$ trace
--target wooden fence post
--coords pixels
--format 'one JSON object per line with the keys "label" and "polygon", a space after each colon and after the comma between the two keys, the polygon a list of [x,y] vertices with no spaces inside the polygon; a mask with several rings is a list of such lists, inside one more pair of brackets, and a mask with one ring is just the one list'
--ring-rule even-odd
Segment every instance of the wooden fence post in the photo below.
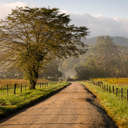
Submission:
{"label": "wooden fence post", "polygon": [[127,90],[127,102],[128,100],[128,88]]}
{"label": "wooden fence post", "polygon": [[14,94],[16,94],[16,84],[14,84]]}
{"label": "wooden fence post", "polygon": [[22,94],[22,85],[21,83],[20,91]]}
{"label": "wooden fence post", "polygon": [[1,96],[3,94],[2,90],[2,86],[1,89]]}
{"label": "wooden fence post", "polygon": [[7,85],[7,96],[8,94],[8,83]]}
{"label": "wooden fence post", "polygon": [[118,94],[118,88],[116,88],[116,97]]}

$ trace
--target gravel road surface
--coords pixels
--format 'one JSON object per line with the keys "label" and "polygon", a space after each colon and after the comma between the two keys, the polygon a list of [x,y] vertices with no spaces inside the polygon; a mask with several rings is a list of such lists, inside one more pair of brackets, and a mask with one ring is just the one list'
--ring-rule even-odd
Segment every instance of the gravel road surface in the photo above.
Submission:
{"label": "gravel road surface", "polygon": [[42,102],[36,105],[31,107],[20,113],[12,117],[7,120],[0,123],[0,128],[116,128],[116,127],[113,122],[107,115],[98,103],[96,98],[88,89],[83,87],[81,84],[77,83],[72,83],[72,84],[57,94]]}

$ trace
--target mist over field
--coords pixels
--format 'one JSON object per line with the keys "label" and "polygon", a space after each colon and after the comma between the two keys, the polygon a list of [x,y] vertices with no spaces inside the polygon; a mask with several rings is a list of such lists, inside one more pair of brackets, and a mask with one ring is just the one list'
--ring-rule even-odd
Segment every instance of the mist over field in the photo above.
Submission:
{"label": "mist over field", "polygon": [[[46,1],[48,2],[44,2],[48,7],[48,4],[50,8],[55,7],[60,7],[60,12],[63,13],[69,14],[71,19],[71,23],[72,23],[78,26],[87,26],[88,28],[88,32],[89,32],[85,39],[83,37],[82,41],[86,44],[87,44],[87,49],[88,49],[86,53],[78,57],[69,57],[71,58],[60,60],[62,59],[55,59],[51,60],[49,64],[45,66],[45,70],[40,72],[40,77],[44,76],[43,77],[51,79],[89,79],[84,76],[88,76],[91,74],[95,74],[95,76],[89,76],[92,77],[100,77],[103,75],[104,77],[117,76],[127,76],[127,58],[128,36],[128,28],[127,30],[128,22],[128,18],[125,16],[124,18],[125,13],[123,13],[121,9],[117,7],[114,7],[114,2],[111,2],[110,9],[111,10],[116,9],[114,10],[118,10],[119,14],[119,15],[113,11],[106,13],[108,3],[104,2],[102,3],[104,7],[104,11],[98,11],[94,6],[94,9],[90,6],[89,1],[85,2],[85,0],[83,5],[79,6],[79,2],[74,3],[74,7],[68,8],[69,7],[62,7],[59,2],[51,4],[50,1]],[[32,1],[31,4],[27,1],[13,1],[3,2],[1,0],[0,13],[0,18],[4,19],[11,11],[13,9],[16,7],[26,7],[24,6],[39,7],[44,5],[40,2],[36,2]],[[1,61],[0,72],[0,77],[3,78],[22,78],[23,76],[22,72],[18,71],[20,70],[15,67],[12,67],[13,63],[8,60],[4,62]],[[1,59],[4,58],[4,51],[2,47],[0,50],[1,55]],[[112,39],[108,40],[112,43],[107,45],[107,43],[108,43],[106,37],[108,36]],[[101,37],[100,36],[104,37],[104,38],[101,42],[97,39]],[[107,65],[111,66],[112,70],[108,73],[107,69],[111,69]],[[125,9],[124,3],[120,3],[120,6],[123,6]],[[71,5],[73,1],[69,1],[68,5]],[[100,6],[96,3],[95,2],[96,8]],[[115,49],[114,50],[110,50],[109,46],[110,47]],[[84,4],[88,6],[88,10],[84,5]],[[75,7],[78,7],[79,11],[74,8]],[[117,67],[114,65],[118,65]],[[105,41],[106,43],[104,46]],[[112,61],[109,60],[112,59]],[[98,74],[96,73],[99,72]]]}
{"label": "mist over field", "polygon": [[6,127],[7,128],[13,127],[22,128],[32,127],[41,128],[87,128],[85,127],[94,128],[128,128],[128,47],[128,0],[0,0],[0,128]]}

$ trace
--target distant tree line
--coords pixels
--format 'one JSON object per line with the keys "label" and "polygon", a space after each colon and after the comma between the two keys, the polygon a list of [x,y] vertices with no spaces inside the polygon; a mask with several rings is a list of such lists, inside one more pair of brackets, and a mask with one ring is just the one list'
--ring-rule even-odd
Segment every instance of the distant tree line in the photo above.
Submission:
{"label": "distant tree line", "polygon": [[128,75],[128,51],[127,53],[128,48],[124,48],[119,46],[117,46],[114,44],[112,39],[108,36],[102,36],[97,38],[96,45],[90,48],[87,54],[82,57],[84,58],[85,56],[85,62],[80,65],[76,67],[77,77],[79,79],[86,79],[100,77],[127,77]]}
{"label": "distant tree line", "polygon": [[[51,59],[50,63],[46,65],[42,68],[44,69],[40,71],[39,77],[42,78],[42,77],[51,80],[57,80],[61,79],[72,80],[76,80],[76,79],[80,80],[93,78],[100,77],[128,77],[128,47],[117,46],[109,36],[102,36],[97,38],[96,44],[89,47],[87,53],[84,54],[77,57],[69,57],[71,58],[60,60],[62,59],[54,59],[56,58]],[[8,70],[7,75],[8,77],[13,76],[11,77],[16,77],[17,71],[13,69],[9,70],[11,71]],[[17,77],[20,77],[24,75],[23,74],[19,72],[19,76],[17,74]]]}

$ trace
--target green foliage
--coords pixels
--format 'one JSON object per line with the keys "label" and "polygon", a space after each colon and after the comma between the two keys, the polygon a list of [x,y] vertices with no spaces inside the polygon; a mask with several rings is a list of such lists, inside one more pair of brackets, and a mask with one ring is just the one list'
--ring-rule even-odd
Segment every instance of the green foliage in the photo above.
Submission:
{"label": "green foliage", "polygon": [[30,88],[33,89],[35,88],[36,82],[38,78],[38,74],[42,65],[44,65],[49,62],[50,59],[54,57],[66,58],[73,55],[77,55],[81,54],[85,52],[84,45],[85,44],[81,42],[81,37],[85,37],[87,34],[87,28],[82,26],[83,27],[77,27],[73,25],[70,24],[70,20],[69,15],[63,14],[65,13],[60,13],[58,9],[56,8],[48,9],[50,8],[31,8],[27,7],[23,8],[22,7],[12,10],[12,12],[5,20],[1,21],[0,29],[3,33],[1,35],[2,45],[8,47],[10,53],[13,55],[11,59],[16,60],[17,64],[18,62],[18,67],[20,67],[24,73],[25,77],[29,80],[31,85]]}
{"label": "green foliage", "polygon": [[6,99],[2,98],[0,98],[0,106],[3,106],[8,105],[8,101],[7,103]]}

